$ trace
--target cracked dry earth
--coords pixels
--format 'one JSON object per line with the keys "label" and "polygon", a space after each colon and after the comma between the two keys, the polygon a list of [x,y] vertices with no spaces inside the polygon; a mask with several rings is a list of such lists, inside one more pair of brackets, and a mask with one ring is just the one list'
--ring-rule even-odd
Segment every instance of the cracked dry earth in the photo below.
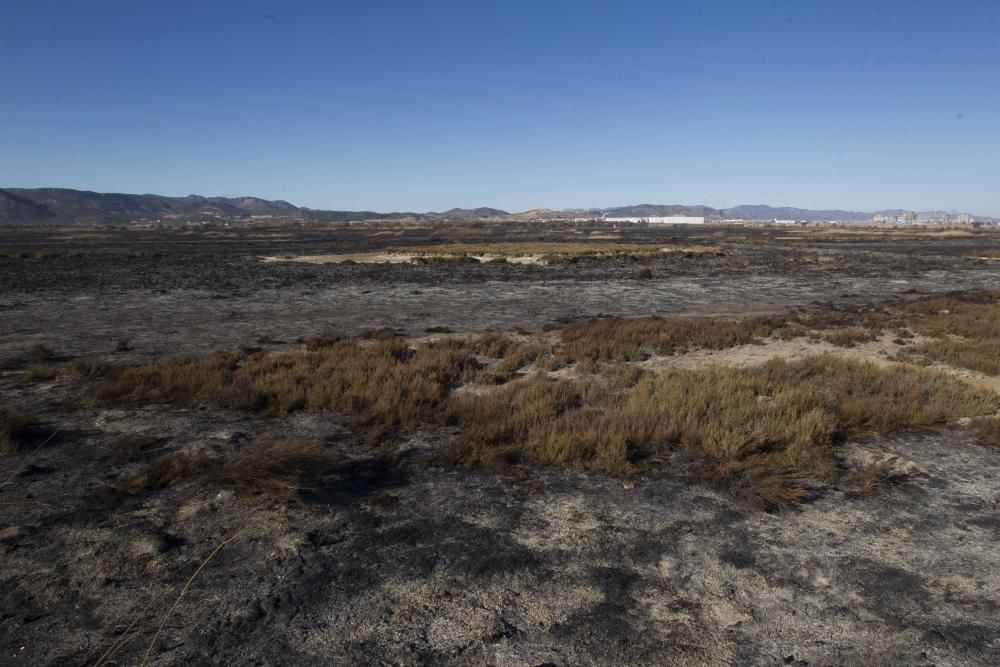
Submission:
{"label": "cracked dry earth", "polygon": [[[66,376],[27,385],[5,371],[0,378],[4,406],[42,414],[44,424],[30,446],[0,462],[0,665],[93,664],[111,649],[114,664],[141,664],[158,625],[188,579],[221,542],[235,536],[204,566],[157,636],[148,664],[328,665],[333,664],[588,665],[994,665],[1000,656],[1000,451],[976,444],[971,432],[943,430],[848,442],[839,454],[849,465],[888,461],[905,480],[885,493],[860,496],[847,488],[828,487],[810,502],[773,514],[753,510],[734,497],[692,481],[694,463],[677,454],[662,473],[626,480],[596,474],[534,469],[527,480],[426,464],[422,455],[448,442],[448,430],[421,431],[405,440],[396,465],[356,442],[344,418],[323,412],[276,418],[208,409],[84,409],[67,406],[81,392],[80,380]],[[67,286],[56,293],[35,290],[8,270],[0,315],[0,350],[9,355],[42,341],[66,356],[103,354],[125,362],[253,344],[263,333],[289,342],[331,328],[297,300],[297,288],[259,292],[252,281],[216,300],[200,300],[184,287],[155,295],[145,288]],[[340,454],[338,465],[310,480],[299,503],[245,500],[199,479],[134,496],[113,495],[107,489],[143,466],[115,459],[114,444],[131,432],[160,437],[163,450],[221,451],[252,440],[285,437],[321,439]],[[338,290],[372,291],[374,301],[337,299],[318,289],[312,296],[342,333],[384,325],[394,291],[430,288],[416,267],[411,288],[332,273]],[[469,330],[516,320],[523,302],[499,318],[429,297],[407,326],[417,332],[430,325]],[[689,280],[704,285],[691,309],[735,312],[716,276],[673,276],[663,267],[658,280],[635,289],[684,295]],[[996,264],[956,261],[955,284],[997,288]],[[759,266],[762,281],[800,281],[814,294],[823,294],[823,276]],[[945,290],[929,277],[952,259],[893,274],[924,292]],[[542,285],[527,279],[477,285],[496,299],[528,294]],[[875,300],[883,280],[876,267],[839,280],[859,281],[852,292]],[[546,271],[554,295],[580,309],[606,307],[568,298],[574,285]],[[625,273],[607,278],[609,294],[638,285]],[[134,350],[110,356],[115,337],[132,337]],[[541,326],[558,308],[535,320],[525,315],[518,326]],[[228,319],[232,299],[247,316]],[[781,301],[774,295],[757,294],[757,303]],[[170,305],[154,313],[158,298]]]}

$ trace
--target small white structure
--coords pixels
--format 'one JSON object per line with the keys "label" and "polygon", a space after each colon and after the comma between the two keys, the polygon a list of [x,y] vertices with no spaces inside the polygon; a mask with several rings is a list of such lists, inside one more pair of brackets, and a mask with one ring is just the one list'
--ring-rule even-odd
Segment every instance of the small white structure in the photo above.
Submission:
{"label": "small white structure", "polygon": [[705,224],[705,218],[702,216],[650,216],[646,217],[607,217],[603,219],[607,222],[618,223],[637,223],[660,224]]}

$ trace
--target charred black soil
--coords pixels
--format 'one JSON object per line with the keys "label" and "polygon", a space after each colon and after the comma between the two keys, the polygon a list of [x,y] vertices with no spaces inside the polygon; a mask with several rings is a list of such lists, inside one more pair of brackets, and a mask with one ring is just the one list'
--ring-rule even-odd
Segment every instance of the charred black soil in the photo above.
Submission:
{"label": "charred black soil", "polygon": [[[1000,507],[995,318],[1000,280],[997,233],[980,229],[860,232],[852,229],[736,227],[675,228],[508,225],[363,225],[328,227],[52,230],[0,229],[0,388],[5,455],[0,458],[1,650],[2,664],[996,664],[1000,659]],[[663,248],[715,247],[721,252],[583,256],[546,263],[462,260],[388,264],[300,262],[297,258],[489,243],[618,243]],[[596,433],[629,433],[612,452],[583,444]],[[726,389],[730,401],[676,388],[702,380]],[[861,377],[876,406],[836,378]],[[704,422],[669,421],[682,403]],[[892,396],[914,396],[915,408],[894,404]],[[756,426],[739,435],[737,413]]]}

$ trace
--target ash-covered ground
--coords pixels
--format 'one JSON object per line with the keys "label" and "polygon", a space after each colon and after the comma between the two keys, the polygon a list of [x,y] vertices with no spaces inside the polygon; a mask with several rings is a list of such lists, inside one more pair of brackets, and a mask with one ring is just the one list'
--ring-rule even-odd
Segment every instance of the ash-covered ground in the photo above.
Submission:
{"label": "ash-covered ground", "polygon": [[[660,473],[630,479],[540,468],[523,478],[430,464],[423,454],[441,447],[452,435],[445,427],[408,435],[392,458],[357,441],[346,416],[320,412],[274,417],[212,409],[91,407],[79,404],[87,380],[59,373],[40,381],[24,381],[26,367],[56,368],[79,357],[126,363],[244,348],[287,349],[319,334],[349,335],[386,326],[416,337],[428,329],[526,331],[600,315],[682,314],[736,316],[801,308],[850,306],[952,291],[1000,289],[1000,261],[981,258],[998,249],[997,234],[832,236],[753,228],[625,229],[477,225],[398,229],[387,226],[302,229],[0,231],[0,345],[2,406],[40,416],[25,447],[0,460],[0,664],[141,664],[150,645],[149,664],[461,664],[536,665],[610,664],[989,665],[1000,663],[1000,454],[961,430],[944,430],[846,442],[840,454],[845,462],[890,462],[903,481],[885,493],[863,495],[837,486],[792,509],[767,514],[691,478],[692,462],[679,455]],[[116,494],[113,487],[160,453],[182,449],[214,453],[251,441],[290,437],[320,440],[337,453],[338,463],[310,477],[298,502],[249,501],[196,478],[136,496]],[[545,266],[459,263],[397,265],[264,263],[263,256],[358,252],[449,241],[582,240],[598,236],[651,244],[712,244],[725,249],[724,256],[588,259]],[[149,437],[150,449],[123,461],[119,442],[134,433]],[[198,566],[231,537],[198,574],[172,614],[168,610]],[[36,364],[29,359],[38,344],[54,353]]]}

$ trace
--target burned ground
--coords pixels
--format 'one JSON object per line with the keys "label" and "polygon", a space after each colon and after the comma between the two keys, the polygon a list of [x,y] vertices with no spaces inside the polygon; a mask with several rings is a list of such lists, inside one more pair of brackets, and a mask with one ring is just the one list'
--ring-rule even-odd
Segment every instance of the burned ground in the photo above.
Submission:
{"label": "burned ground", "polygon": [[[18,444],[0,460],[0,547],[3,551],[1,643],[5,664],[141,663],[149,647],[150,664],[777,664],[995,664],[1000,657],[996,540],[1000,537],[1000,454],[988,403],[962,404],[932,423],[909,421],[873,437],[870,428],[846,431],[831,445],[837,474],[801,480],[805,495],[778,511],[762,511],[732,488],[706,477],[703,451],[668,448],[636,469],[606,470],[531,458],[493,467],[442,455],[462,439],[463,421],[423,419],[373,437],[354,409],[236,410],[199,393],[180,401],[134,393],[92,400],[113,367],[157,369],[178,355],[228,352],[241,365],[247,357],[318,354],[361,332],[389,327],[358,344],[377,347],[398,330],[404,348],[436,345],[472,352],[484,367],[463,378],[455,401],[513,391],[540,368],[555,382],[604,382],[615,391],[634,391],[651,373],[751,373],[771,353],[795,361],[828,354],[885,369],[900,367],[965,384],[979,396],[996,391],[989,344],[1000,266],[987,258],[998,238],[981,230],[950,236],[840,235],[748,228],[654,230],[472,226],[405,229],[375,225],[322,230],[96,231],[97,238],[52,231],[12,230],[0,245],[0,392]],[[725,255],[576,261],[543,266],[493,264],[313,265],[261,262],[265,255],[359,252],[442,242],[572,240],[609,235],[632,243],[721,246]],[[126,486],[171,456],[189,461],[156,484]],[[306,443],[307,469],[268,446]],[[760,318],[749,336],[725,337],[723,322]],[[617,330],[640,355],[592,345]],[[598,316],[667,317],[660,324],[620,325]],[[523,332],[476,344],[465,333],[489,329]],[[198,574],[171,614],[166,614],[200,564],[231,537]],[[668,322],[693,315],[715,317],[707,328]],[[280,477],[282,484],[260,484],[247,469]],[[936,301],[932,296],[959,290],[981,294]]]}

